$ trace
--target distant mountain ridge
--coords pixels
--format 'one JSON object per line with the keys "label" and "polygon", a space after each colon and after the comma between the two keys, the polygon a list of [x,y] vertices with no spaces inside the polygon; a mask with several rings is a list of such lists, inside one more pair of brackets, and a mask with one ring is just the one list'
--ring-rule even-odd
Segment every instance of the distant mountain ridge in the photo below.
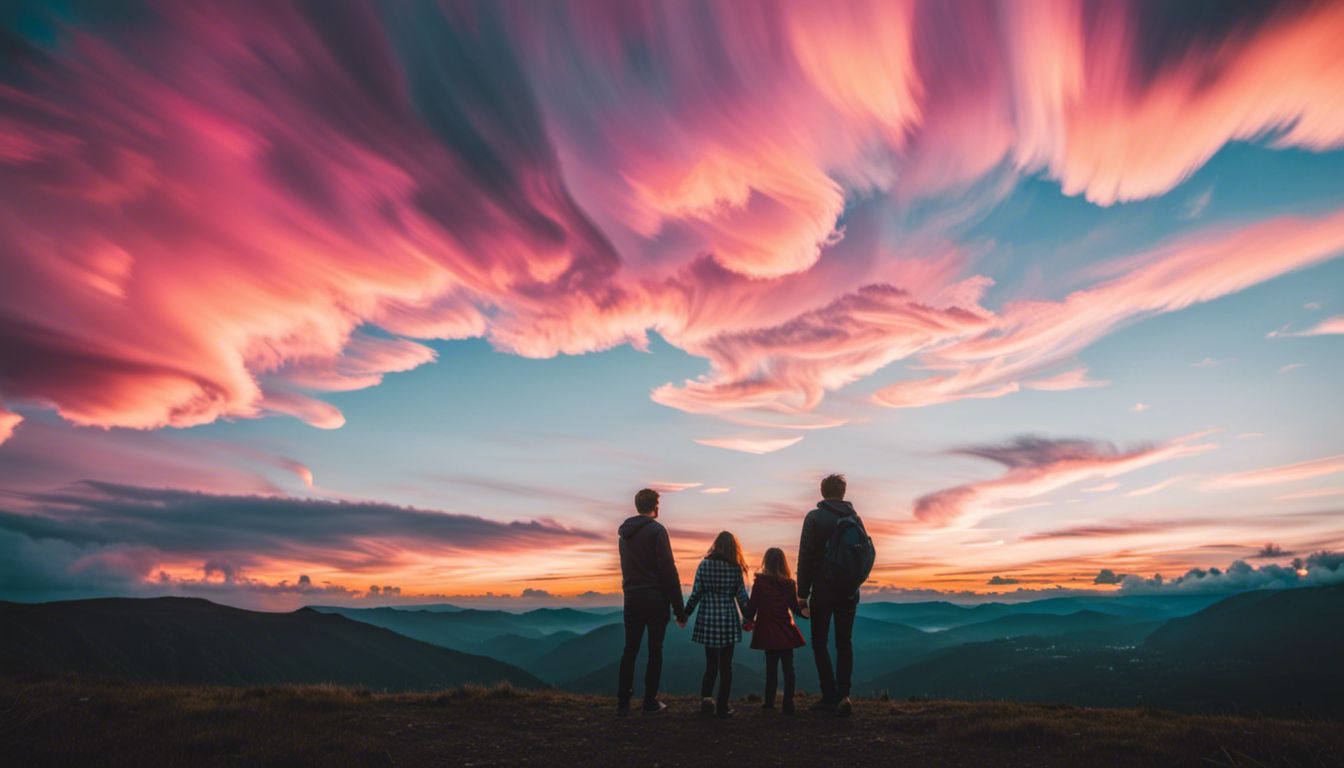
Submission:
{"label": "distant mountain ridge", "polygon": [[544,683],[525,671],[495,659],[448,650],[340,616],[304,609],[289,613],[263,613],[227,607],[201,599],[168,597],[145,599],[113,598],[33,604],[0,603],[0,674],[71,673],[171,682],[230,684],[291,683],[338,683],[387,690],[429,690],[466,684],[507,682],[520,687],[544,687]]}

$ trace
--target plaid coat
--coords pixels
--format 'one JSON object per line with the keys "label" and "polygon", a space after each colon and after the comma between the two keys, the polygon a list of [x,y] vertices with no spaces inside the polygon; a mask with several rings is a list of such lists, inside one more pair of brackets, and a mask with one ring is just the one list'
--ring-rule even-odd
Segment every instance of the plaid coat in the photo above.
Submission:
{"label": "plaid coat", "polygon": [[741,641],[742,637],[741,619],[738,612],[739,607],[745,614],[748,598],[741,569],[737,565],[716,558],[706,557],[700,562],[695,575],[691,594],[686,604],[686,612],[689,616],[699,604],[701,610],[696,616],[692,637],[692,641],[711,647],[723,647],[733,645]]}

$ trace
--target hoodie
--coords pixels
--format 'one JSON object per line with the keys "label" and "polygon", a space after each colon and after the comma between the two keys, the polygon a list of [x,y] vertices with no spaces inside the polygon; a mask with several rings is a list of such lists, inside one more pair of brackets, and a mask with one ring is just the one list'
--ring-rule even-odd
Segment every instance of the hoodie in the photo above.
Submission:
{"label": "hoodie", "polygon": [[624,520],[618,530],[623,592],[626,598],[664,598],[672,607],[679,620],[685,617],[684,600],[667,530],[652,517],[637,515]]}
{"label": "hoodie", "polygon": [[849,501],[827,499],[819,502],[817,508],[808,513],[803,524],[797,563],[798,593],[800,600],[806,601],[814,591],[823,591],[826,587],[822,575],[822,567],[827,545],[834,531],[838,518],[857,515],[852,505]]}

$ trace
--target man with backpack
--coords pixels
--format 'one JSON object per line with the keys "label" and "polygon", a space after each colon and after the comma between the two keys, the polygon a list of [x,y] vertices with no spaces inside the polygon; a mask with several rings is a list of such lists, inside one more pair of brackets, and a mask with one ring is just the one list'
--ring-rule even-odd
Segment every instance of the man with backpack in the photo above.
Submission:
{"label": "man with backpack", "polygon": [[[833,473],[821,481],[822,500],[806,517],[803,524],[797,564],[799,602],[804,602],[803,615],[811,620],[811,642],[823,698],[811,707],[813,711],[832,712],[844,718],[852,714],[850,695],[853,670],[852,635],[861,586],[869,577],[875,556],[873,544],[851,503],[844,500],[846,481],[843,475]],[[833,671],[828,648],[828,636],[832,620],[835,626],[836,659]]]}

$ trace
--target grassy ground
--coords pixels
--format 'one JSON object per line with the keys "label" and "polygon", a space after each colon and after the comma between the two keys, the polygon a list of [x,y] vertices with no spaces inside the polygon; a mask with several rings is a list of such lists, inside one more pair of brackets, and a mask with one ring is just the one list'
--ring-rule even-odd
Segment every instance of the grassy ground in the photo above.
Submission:
{"label": "grassy ground", "polygon": [[702,720],[692,699],[668,698],[670,709],[658,717],[615,718],[614,701],[597,697],[503,689],[462,689],[433,694],[378,694],[340,687],[190,687],[61,680],[28,682],[0,681],[0,765],[248,766],[615,765],[757,765],[1120,766],[1344,766],[1344,725],[1338,722],[1190,716],[1150,710],[1112,710],[1026,704],[860,700],[853,718],[846,721],[805,712],[788,719],[746,700],[737,701],[737,719]]}

